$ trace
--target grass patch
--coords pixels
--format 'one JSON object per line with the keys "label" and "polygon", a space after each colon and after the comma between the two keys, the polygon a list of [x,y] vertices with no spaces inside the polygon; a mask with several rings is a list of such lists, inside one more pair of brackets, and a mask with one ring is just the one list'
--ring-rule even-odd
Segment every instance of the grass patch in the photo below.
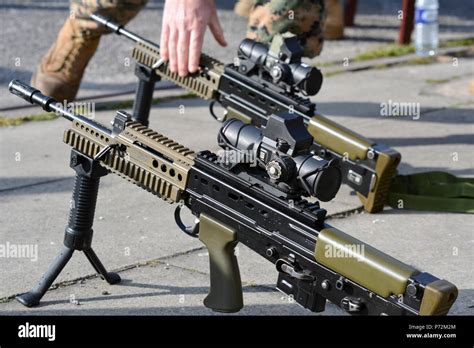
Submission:
{"label": "grass patch", "polygon": [[406,64],[411,65],[420,65],[429,64],[436,61],[436,56],[432,56],[434,57],[416,57],[407,61]]}
{"label": "grass patch", "polygon": [[[10,118],[0,116],[0,127],[15,126],[23,124],[28,122],[47,121],[57,119],[59,116],[52,112],[46,112],[38,114]],[[100,102],[95,104],[95,111],[102,111],[128,109],[133,107],[133,100],[126,100],[122,101]],[[192,93],[186,93],[188,94],[167,97],[161,98],[154,98],[152,101],[152,105],[157,105],[163,103],[181,99],[193,99],[198,97]]]}
{"label": "grass patch", "polygon": [[133,100],[128,100],[124,101],[120,101],[100,102],[95,104],[95,111],[119,110],[124,109],[128,109],[133,107]]}
{"label": "grass patch", "polygon": [[405,45],[389,44],[391,45],[382,46],[357,55],[352,59],[355,61],[363,61],[375,59],[380,58],[391,57],[395,57],[410,54],[415,52],[414,46],[410,45]]}
{"label": "grass patch", "polygon": [[17,117],[13,118],[4,117],[0,117],[0,127],[11,126],[15,126],[20,125],[27,122],[44,121],[53,120],[59,117],[54,113],[48,112],[50,113],[47,112],[39,114]]}
{"label": "grass patch", "polygon": [[428,79],[427,78],[426,83],[431,84],[441,84],[449,81],[449,79]]}
{"label": "grass patch", "polygon": [[426,83],[431,84],[440,84],[450,82],[459,79],[463,77],[463,75],[457,75],[448,78],[442,79],[428,79],[427,78]]}
{"label": "grass patch", "polygon": [[0,298],[0,304],[2,304],[10,302],[16,297],[14,296],[7,296],[9,297]]}
{"label": "grass patch", "polygon": [[[375,59],[380,58],[401,56],[413,53],[415,53],[415,47],[412,45],[406,45],[391,44],[382,46],[357,55],[352,59],[355,61],[363,61]],[[474,45],[474,37],[470,38],[449,40],[440,43],[440,48],[456,47],[461,46],[469,46]]]}
{"label": "grass patch", "polygon": [[382,64],[377,64],[372,67],[375,69],[385,69],[390,67],[390,65],[389,64],[385,64],[381,63]]}
{"label": "grass patch", "polygon": [[461,46],[469,46],[474,45],[474,37],[472,37],[470,38],[459,39],[449,40],[445,41],[440,43],[440,47],[443,48]]}
{"label": "grass patch", "polygon": [[335,66],[340,64],[339,62],[331,61],[327,61],[325,62],[317,62],[312,65],[315,67],[330,67]]}
{"label": "grass patch", "polygon": [[340,69],[342,70],[337,70],[329,72],[324,72],[323,75],[324,78],[333,76],[338,75],[346,72],[344,71],[346,70]]}

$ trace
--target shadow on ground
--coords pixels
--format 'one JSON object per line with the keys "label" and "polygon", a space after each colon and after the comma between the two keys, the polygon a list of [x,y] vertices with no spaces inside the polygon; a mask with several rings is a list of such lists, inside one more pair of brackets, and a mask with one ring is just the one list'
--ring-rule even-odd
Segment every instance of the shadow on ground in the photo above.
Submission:
{"label": "shadow on ground", "polygon": [[[42,301],[40,306],[31,309],[16,311],[0,312],[0,315],[119,315],[211,315],[220,314],[207,309],[204,305],[200,306],[166,307],[153,307],[152,297],[170,295],[191,295],[200,294],[204,295],[208,293],[209,287],[177,287],[162,285],[136,284],[131,283],[123,286],[135,286],[155,289],[157,290],[146,293],[119,295],[105,295],[98,297],[81,298],[79,303],[98,302],[139,298],[150,298],[150,302],[149,307],[143,308],[130,307],[110,308],[95,308],[87,309],[78,307],[76,311],[69,309],[47,309],[48,306],[55,305],[67,305],[69,300],[46,301]],[[303,309],[295,304],[283,303],[285,304],[257,305],[244,305],[244,308],[238,313],[245,315],[271,315],[277,313],[284,315],[305,315],[318,314]],[[457,300],[451,309],[450,315],[474,315],[474,306],[472,302],[474,295],[474,289],[460,289]],[[246,293],[268,293],[277,292],[273,289],[273,285],[259,286],[243,287],[244,297]],[[326,308],[330,315],[335,315],[346,314],[339,309],[333,304],[327,301]]]}

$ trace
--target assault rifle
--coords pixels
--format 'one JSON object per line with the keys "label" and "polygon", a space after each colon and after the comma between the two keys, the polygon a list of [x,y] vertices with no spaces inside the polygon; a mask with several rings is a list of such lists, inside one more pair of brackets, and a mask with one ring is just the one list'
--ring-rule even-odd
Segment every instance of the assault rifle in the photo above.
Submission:
{"label": "assault rifle", "polygon": [[[302,50],[296,38],[275,37],[270,47],[249,39],[243,40],[239,48],[238,55],[235,63],[225,65],[212,57],[201,54],[199,70],[186,78],[170,71],[167,63],[161,59],[159,45],[143,38],[98,15],[91,15],[91,18],[114,32],[131,40],[136,43],[131,56],[137,61],[136,73],[141,81],[138,89],[134,107],[134,118],[146,125],[150,106],[154,83],[161,78],[167,79],[207,100],[212,100],[210,107],[212,115],[219,120],[234,118],[258,126],[264,126],[272,114],[281,111],[287,111],[303,117],[309,132],[314,137],[313,151],[328,160],[337,158],[340,162],[343,182],[355,190],[368,213],[382,210],[387,198],[391,180],[401,159],[401,155],[396,151],[383,144],[378,144],[340,125],[317,113],[315,104],[298,94],[313,95],[319,91],[322,83],[322,76],[318,69],[301,63]],[[215,103],[221,104],[226,109],[224,117],[216,116],[213,107]]]}
{"label": "assault rifle", "polygon": [[[332,199],[339,188],[341,177],[336,161],[328,161],[311,153],[312,138],[304,125],[302,117],[284,112],[271,114],[264,130],[235,119],[228,120],[219,132],[219,143],[224,149],[242,154],[243,161],[225,161],[209,151],[195,152],[131,119],[129,114],[118,111],[112,129],[63,108],[62,104],[21,82],[13,80],[9,86],[11,92],[49,112],[53,111],[71,121],[71,127],[64,132],[64,142],[72,147],[70,165],[76,172],[76,179],[64,241],[65,247],[35,289],[16,298],[28,307],[36,305],[76,250],[82,250],[99,274],[111,284],[121,281],[117,274],[107,272],[92,248],[92,227],[100,177],[113,172],[165,200],[178,204],[175,213],[176,224],[188,235],[199,238],[208,248],[210,260],[210,291],[204,301],[204,305],[216,311],[234,312],[243,307],[241,280],[234,248],[239,241],[274,264],[278,272],[277,288],[294,299],[301,306],[315,312],[323,311],[328,300],[352,314],[367,315],[446,315],[457,297],[457,289],[453,284],[401,262],[325,223],[326,211],[317,203],[310,203],[302,197],[314,196],[324,200]],[[196,225],[186,227],[179,214],[184,205],[200,220]],[[253,153],[256,163],[250,164],[245,158]]]}

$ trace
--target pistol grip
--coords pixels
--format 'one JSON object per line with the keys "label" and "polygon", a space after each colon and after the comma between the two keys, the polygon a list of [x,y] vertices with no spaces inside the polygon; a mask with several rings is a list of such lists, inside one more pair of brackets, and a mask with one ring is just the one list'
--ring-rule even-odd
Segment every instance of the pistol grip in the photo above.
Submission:
{"label": "pistol grip", "polygon": [[210,267],[210,292],[204,300],[204,305],[212,310],[220,312],[238,312],[243,306],[242,288],[237,259],[234,253],[234,248],[237,243],[236,232],[232,229],[204,214],[200,214],[200,226],[199,239],[205,244],[209,251]]}

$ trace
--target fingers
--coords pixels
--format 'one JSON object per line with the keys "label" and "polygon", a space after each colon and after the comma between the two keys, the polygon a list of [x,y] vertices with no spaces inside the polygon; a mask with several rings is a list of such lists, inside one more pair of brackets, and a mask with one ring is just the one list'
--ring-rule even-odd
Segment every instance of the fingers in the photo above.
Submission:
{"label": "fingers", "polygon": [[161,34],[160,45],[160,54],[162,59],[166,61],[169,60],[169,52],[168,48],[170,31],[169,25],[165,22],[163,22]]}
{"label": "fingers", "polygon": [[188,68],[189,72],[193,73],[197,71],[199,64],[201,51],[202,49],[205,31],[206,27],[204,26],[197,27],[191,32],[190,41],[189,59]]}
{"label": "fingers", "polygon": [[187,29],[183,29],[179,31],[178,45],[177,48],[177,61],[178,71],[180,76],[186,76],[188,72],[188,59],[190,40],[190,33]]}
{"label": "fingers", "polygon": [[178,31],[176,28],[170,28],[170,32],[168,45],[169,55],[169,67],[171,71],[171,72],[176,73],[178,70],[178,65],[177,61],[178,57],[177,50],[178,40],[179,36]]}
{"label": "fingers", "polygon": [[198,70],[201,50],[203,45],[204,35],[208,25],[217,42],[222,46],[226,46],[227,43],[224,37],[223,31],[218,19],[214,3],[208,0],[166,0],[165,5],[161,37],[161,56],[165,61],[169,61],[169,69],[174,73],[179,73],[180,76],[186,76],[188,72],[195,72]]}
{"label": "fingers", "polygon": [[222,46],[227,46],[227,43],[224,36],[222,28],[219,21],[216,13],[215,12],[211,18],[209,25],[211,31],[216,41]]}

